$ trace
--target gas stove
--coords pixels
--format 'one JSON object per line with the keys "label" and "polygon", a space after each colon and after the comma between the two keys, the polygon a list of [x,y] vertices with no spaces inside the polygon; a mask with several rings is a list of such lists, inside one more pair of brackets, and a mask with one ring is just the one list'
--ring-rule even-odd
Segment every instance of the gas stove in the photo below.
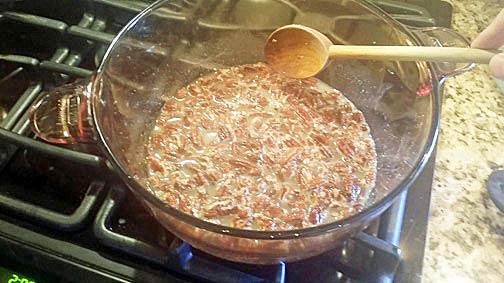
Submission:
{"label": "gas stove", "polygon": [[[82,77],[90,76],[117,32],[137,13],[147,6],[149,2],[116,0],[82,0],[78,1],[44,0],[36,1],[0,0],[0,27],[2,31],[0,43],[0,282],[282,282],[420,282],[431,190],[434,159],[434,155],[415,183],[375,222],[340,248],[303,261],[269,266],[256,266],[225,261],[199,251],[178,239],[160,226],[107,167],[106,162],[91,145],[55,146],[40,142],[30,130],[28,109],[41,92]],[[399,1],[376,0],[372,2],[405,24],[417,26],[450,25],[451,6],[446,2],[437,0]],[[185,1],[174,1],[174,5],[183,5]]]}

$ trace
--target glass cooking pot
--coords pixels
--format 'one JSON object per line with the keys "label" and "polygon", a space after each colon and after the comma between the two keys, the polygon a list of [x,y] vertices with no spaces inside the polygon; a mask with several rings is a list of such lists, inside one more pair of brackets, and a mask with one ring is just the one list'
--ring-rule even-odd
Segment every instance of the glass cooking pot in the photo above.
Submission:
{"label": "glass cooking pot", "polygon": [[397,22],[376,7],[363,1],[341,0],[286,1],[282,0],[231,0],[225,1],[176,0],[156,2],[138,15],[119,33],[110,46],[96,74],[89,79],[64,86],[42,96],[32,108],[32,126],[38,136],[51,143],[98,143],[117,173],[127,183],[131,190],[166,228],[195,247],[211,254],[233,261],[262,264],[297,260],[315,255],[333,248],[361,230],[388,207],[414,180],[427,161],[434,147],[438,133],[442,85],[445,78],[468,69],[470,65],[432,64],[420,62],[333,61],[317,78],[342,91],[365,115],[376,143],[378,158],[378,172],[376,185],[362,212],[341,220],[306,229],[273,232],[242,230],[210,223],[186,214],[164,203],[138,181],[147,174],[145,160],[145,142],[163,105],[163,100],[194,80],[216,69],[263,61],[263,46],[268,35],[276,28],[293,23],[305,25],[321,31],[337,44],[390,45],[424,45],[468,47],[468,42],[453,31],[442,28],[415,29],[407,27]]}

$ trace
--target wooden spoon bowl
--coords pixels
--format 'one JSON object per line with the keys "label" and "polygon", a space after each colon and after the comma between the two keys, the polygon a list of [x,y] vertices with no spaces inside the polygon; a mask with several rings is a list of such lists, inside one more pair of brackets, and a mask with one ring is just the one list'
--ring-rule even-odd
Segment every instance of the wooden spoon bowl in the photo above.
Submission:
{"label": "wooden spoon bowl", "polygon": [[329,59],[328,48],[332,43],[325,35],[311,28],[300,25],[287,25],[276,30],[268,37],[264,51],[266,60],[271,67],[276,71],[293,78],[305,78],[314,76],[322,70]]}

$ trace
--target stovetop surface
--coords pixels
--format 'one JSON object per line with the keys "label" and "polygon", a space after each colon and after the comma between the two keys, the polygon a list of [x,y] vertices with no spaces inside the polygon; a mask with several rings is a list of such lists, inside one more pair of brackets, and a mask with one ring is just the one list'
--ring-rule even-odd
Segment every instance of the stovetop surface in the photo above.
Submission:
{"label": "stovetop surface", "polygon": [[[47,90],[76,78],[90,75],[117,31],[148,2],[103,0],[62,2],[57,0],[45,1],[0,1],[0,27],[3,31],[0,42],[0,129],[0,171],[0,274],[3,267],[27,274],[41,282],[200,282],[343,282],[358,281],[381,282],[420,282],[429,207],[434,157],[430,161],[417,180],[379,220],[374,222],[367,230],[345,243],[343,247],[304,261],[265,267],[226,262],[193,249],[162,228],[105,166],[104,162],[93,147],[85,146],[69,148],[52,146],[37,141],[29,129],[27,109],[43,89]],[[407,24],[428,25],[436,21],[422,8],[420,13],[411,6],[397,6],[398,1],[376,1]]]}
{"label": "stovetop surface", "polygon": [[[169,259],[170,243],[179,244],[171,234],[160,227],[151,216],[144,212],[139,203],[120,186],[113,186],[107,197],[104,188],[104,183],[99,183],[87,194],[99,198],[101,206],[92,208],[90,213],[91,217],[85,220],[84,228],[78,228],[65,231],[25,221],[18,215],[0,213],[0,249],[10,265],[15,262],[14,267],[22,266],[20,273],[26,267],[26,274],[41,274],[40,283],[48,276],[56,276],[59,281],[46,280],[45,282],[108,282],[120,282],[120,280],[146,282],[192,282],[207,281],[208,275],[204,279],[186,275],[183,268],[171,261],[181,259],[177,256]],[[399,248],[401,249],[402,261],[397,270],[394,282],[420,282],[421,271],[426,232],[433,159],[408,192]],[[336,260],[341,257],[341,250],[335,250],[321,256],[285,266],[286,282],[307,282],[305,278],[311,278],[310,282],[348,282],[340,279],[339,270],[359,277]],[[232,263],[226,263],[226,267],[233,272],[222,271],[226,276],[225,280],[216,275],[213,282],[239,282],[240,278],[247,278],[243,282],[278,282],[277,275],[282,272],[280,266],[258,267]],[[153,252],[148,253],[149,259],[144,259],[132,252],[137,242],[129,243],[128,238],[135,238],[156,247]],[[124,244],[123,248],[130,248],[130,251],[119,251],[108,245],[104,231],[129,237],[116,241]],[[221,261],[205,254],[198,263],[202,266],[200,271],[206,273],[207,263]],[[116,209],[107,220],[104,213],[112,209]],[[130,211],[141,211],[132,218]],[[166,264],[171,264],[171,268],[165,268]],[[371,280],[375,282],[388,282],[377,280]],[[48,205],[56,205],[57,201]],[[199,273],[196,265],[195,273]]]}

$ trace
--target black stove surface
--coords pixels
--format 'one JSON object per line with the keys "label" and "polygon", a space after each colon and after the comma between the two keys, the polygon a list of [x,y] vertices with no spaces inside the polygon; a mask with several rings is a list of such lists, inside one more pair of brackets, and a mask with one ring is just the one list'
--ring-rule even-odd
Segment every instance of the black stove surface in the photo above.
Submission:
{"label": "black stove surface", "polygon": [[[48,217],[62,221],[58,224],[46,222],[45,225],[33,224],[33,219],[24,222],[20,216],[8,212],[0,214],[0,250],[2,254],[1,267],[5,264],[32,276],[38,276],[38,282],[199,282],[344,282],[356,281],[379,282],[420,282],[426,228],[433,160],[409,191],[406,197],[404,221],[401,231],[400,247],[403,257],[399,267],[395,258],[394,246],[385,244],[377,254],[384,259],[372,261],[367,260],[370,250],[368,246],[376,245],[373,237],[363,233],[346,245],[347,257],[341,249],[334,250],[320,256],[291,264],[262,267],[227,262],[190,249],[188,245],[181,242],[159,226],[155,221],[120,185],[111,185],[107,194],[103,183],[94,181],[85,192],[83,198],[96,205],[88,205],[89,209],[77,208],[74,213],[66,218]],[[388,213],[393,214],[402,208],[399,201]],[[395,280],[390,279],[396,268]],[[50,206],[55,205],[54,201],[48,201]],[[372,266],[377,264],[381,264],[380,269]],[[20,209],[22,204],[13,203]],[[385,234],[392,231],[380,231]],[[133,216],[130,211],[136,211]]]}
{"label": "black stove surface", "polygon": [[[118,30],[133,16],[149,3],[138,1],[98,0],[77,1],[44,0],[40,1],[0,1],[0,27],[3,31],[0,42],[0,281],[7,275],[26,276],[25,282],[262,282],[420,282],[432,180],[434,156],[417,180],[380,219],[341,247],[319,256],[298,262],[271,266],[257,266],[228,262],[193,249],[162,228],[107,168],[101,156],[90,154],[97,151],[92,147],[57,147],[37,141],[30,130],[27,109],[41,92],[79,77],[89,76]],[[375,1],[384,9],[403,22],[420,26],[431,25],[436,22],[435,13],[429,11],[435,1],[426,1],[431,6],[419,7],[397,1]]]}

